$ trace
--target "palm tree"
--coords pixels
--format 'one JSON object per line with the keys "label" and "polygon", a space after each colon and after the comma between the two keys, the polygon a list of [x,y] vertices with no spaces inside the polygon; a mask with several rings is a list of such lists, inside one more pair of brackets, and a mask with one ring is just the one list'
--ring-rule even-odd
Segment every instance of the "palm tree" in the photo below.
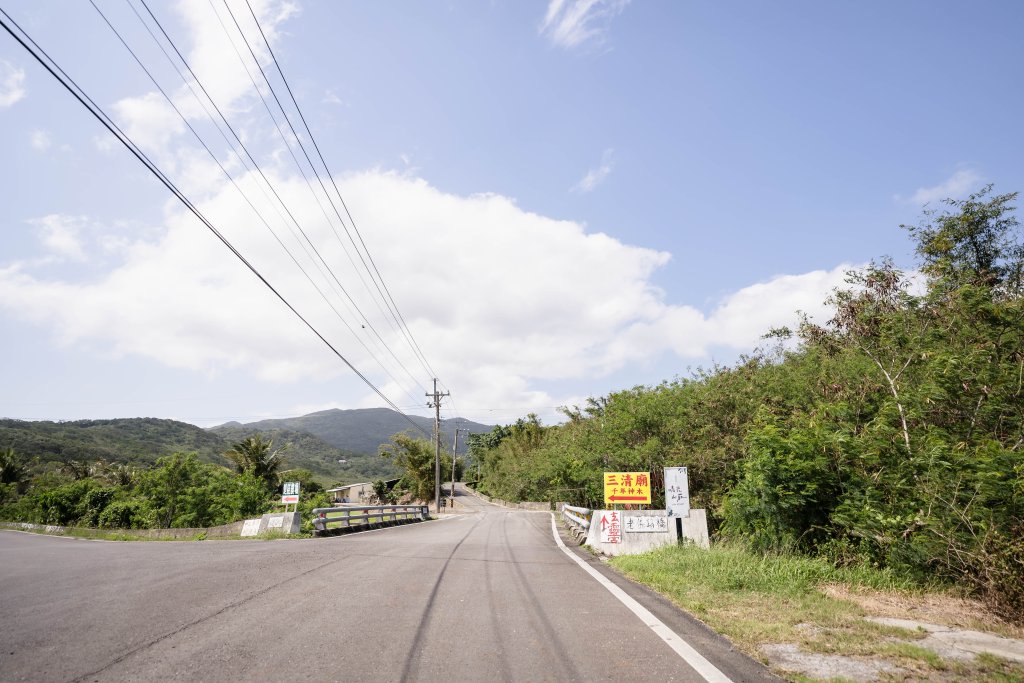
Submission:
{"label": "palm tree", "polygon": [[8,447],[4,449],[0,449],[0,484],[15,484],[20,492],[23,489],[29,475],[29,467],[15,451],[13,447]]}
{"label": "palm tree", "polygon": [[224,455],[234,464],[239,474],[249,472],[259,478],[264,480],[269,488],[275,488],[277,484],[278,473],[285,461],[281,454],[287,449],[287,445],[272,451],[273,440],[264,440],[262,436],[257,434],[234,444]]}

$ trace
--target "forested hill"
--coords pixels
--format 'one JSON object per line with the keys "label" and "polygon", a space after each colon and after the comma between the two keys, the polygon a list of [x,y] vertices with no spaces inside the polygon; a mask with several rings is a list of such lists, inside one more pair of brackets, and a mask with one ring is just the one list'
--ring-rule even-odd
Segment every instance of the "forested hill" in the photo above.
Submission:
{"label": "forested hill", "polygon": [[191,424],[166,419],[148,418],[123,418],[106,420],[46,421],[26,421],[0,418],[0,447],[11,447],[24,457],[34,457],[44,462],[77,460],[82,461],[102,460],[115,462],[128,461],[152,463],[159,457],[177,452],[195,452],[202,460],[225,465],[229,464],[222,454],[228,446],[223,438]]}
{"label": "forested hill", "polygon": [[[380,444],[387,443],[394,434],[414,429],[405,416],[392,410],[384,408],[346,410],[332,409],[293,418],[273,419],[244,424],[231,422],[209,429],[216,434],[238,433],[238,429],[264,432],[279,429],[290,430],[310,434],[335,447],[352,453],[377,454]],[[442,419],[441,431],[449,448],[455,429],[467,429],[474,434],[488,433],[494,427],[459,418]],[[419,416],[408,416],[411,420],[420,426],[427,435],[433,432],[433,419]],[[466,452],[462,441],[459,450],[460,454]]]}
{"label": "forested hill", "polygon": [[188,423],[158,418],[123,418],[110,420],[42,421],[0,420],[0,448],[12,447],[21,457],[37,459],[41,464],[77,462],[87,464],[103,461],[111,463],[126,462],[153,464],[157,458],[175,453],[196,453],[201,461],[227,466],[232,464],[222,455],[236,442],[258,433],[274,442],[275,447],[287,445],[284,455],[287,469],[307,469],[325,484],[352,483],[396,476],[396,469],[389,461],[378,456],[376,452],[354,453],[331,446],[313,435],[287,429],[261,429],[239,426],[222,428],[216,433]]}
{"label": "forested hill", "polygon": [[284,469],[299,468],[308,469],[325,483],[352,483],[388,479],[400,476],[399,470],[389,459],[380,457],[376,449],[369,452],[356,452],[338,448],[311,434],[290,429],[259,427],[234,423],[217,427],[214,434],[224,439],[226,443],[234,443],[258,433],[265,439],[272,440],[275,447],[287,444],[287,449],[283,454],[286,463]]}
{"label": "forested hill", "polygon": [[[387,409],[359,410],[329,410],[289,419],[266,420],[247,424],[232,422],[209,429],[174,420],[153,418],[130,418],[52,422],[0,419],[0,448],[11,448],[23,458],[35,458],[41,463],[62,463],[129,462],[152,464],[157,458],[175,453],[196,453],[200,460],[226,466],[232,465],[223,455],[237,441],[258,434],[274,442],[274,448],[284,446],[285,469],[307,469],[324,484],[351,483],[399,476],[399,471],[391,461],[378,455],[381,444],[387,443],[394,434],[413,429],[401,414]],[[449,449],[454,428],[469,429],[473,433],[486,433],[493,427],[458,418],[442,421],[442,432]],[[413,416],[413,420],[429,434],[433,428],[433,419]]]}

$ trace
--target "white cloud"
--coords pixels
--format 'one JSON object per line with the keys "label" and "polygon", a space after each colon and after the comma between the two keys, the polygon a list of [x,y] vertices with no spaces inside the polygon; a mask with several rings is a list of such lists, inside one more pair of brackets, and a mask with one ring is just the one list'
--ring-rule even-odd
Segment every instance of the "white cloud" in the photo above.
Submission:
{"label": "white cloud", "polygon": [[554,45],[565,48],[574,48],[587,42],[602,43],[606,38],[611,20],[625,9],[630,0],[550,0],[540,31]]}
{"label": "white cloud", "polygon": [[322,99],[322,103],[340,106],[346,106],[346,103],[332,90],[327,90],[324,95]]}
{"label": "white cloud", "polygon": [[[120,124],[126,135],[144,151],[157,156],[165,164],[169,162],[168,158],[172,153],[171,141],[185,130],[185,125],[161,94],[153,92],[140,97],[131,97],[120,100],[114,104],[115,118]],[[103,140],[113,142],[111,138],[105,136]]]}
{"label": "white cloud", "polygon": [[[174,6],[187,28],[187,60],[203,87],[193,84],[194,91],[184,84],[170,94],[179,110],[191,120],[206,121],[208,115],[217,115],[206,99],[201,103],[196,99],[205,90],[245,143],[250,144],[254,136],[249,133],[251,99],[259,96],[253,87],[253,80],[262,85],[262,78],[230,14],[220,3],[214,4],[206,0],[183,0]],[[178,162],[188,165],[189,161],[177,158],[183,154],[191,154],[193,147],[199,147],[190,134],[181,143],[187,127],[161,94],[155,90],[140,96],[124,98],[115,103],[116,119],[131,139],[155,158],[164,172],[173,173]],[[251,4],[269,41],[273,44],[279,36],[278,25],[299,11],[296,4],[282,0],[258,0]],[[270,65],[270,55],[246,4],[237,0],[231,0],[231,8],[261,66]],[[208,128],[199,127],[215,151],[225,143]],[[100,149],[110,149],[111,143],[108,137],[99,142]],[[239,53],[245,61],[246,67],[239,58]]]}
{"label": "white cloud", "polygon": [[24,86],[25,78],[25,72],[7,61],[0,59],[0,108],[10,107],[24,97],[26,93]]}
{"label": "white cloud", "polygon": [[84,220],[80,217],[52,214],[29,222],[35,227],[40,239],[50,258],[66,259],[80,261],[85,260],[85,251],[81,237]]}
{"label": "white cloud", "polygon": [[[231,0],[231,13],[220,7],[221,3],[213,5],[207,0],[183,0],[175,7],[188,27],[191,46],[188,56],[190,66],[221,109],[227,113],[238,106],[239,100],[247,95],[254,95],[250,73],[259,85],[262,80],[251,61],[251,57],[235,25],[236,19],[262,67],[270,63],[270,55],[245,3],[238,0]],[[295,3],[278,0],[260,0],[252,3],[252,7],[268,40],[273,44],[279,36],[278,25],[299,11]],[[236,47],[248,64],[248,74],[235,51]],[[221,23],[228,28],[233,42],[229,42]]]}
{"label": "white cloud", "polygon": [[917,205],[923,205],[949,198],[959,199],[965,197],[984,183],[984,176],[971,169],[960,169],[944,182],[932,187],[921,187],[908,199],[897,196],[898,200]]}
{"label": "white cloud", "polygon": [[36,129],[30,132],[30,144],[33,149],[42,152],[48,151],[52,145],[52,141],[49,135],[46,131],[40,129]]}
{"label": "white cloud", "polygon": [[603,151],[601,162],[599,166],[590,169],[584,177],[575,185],[571,189],[571,191],[581,193],[589,193],[605,180],[612,171],[614,166],[613,155],[613,150],[609,148]]}
{"label": "white cloud", "polygon": [[[372,171],[337,179],[395,300],[432,366],[467,406],[555,406],[567,400],[541,389],[547,381],[592,379],[666,353],[700,362],[714,348],[751,349],[770,326],[794,323],[796,309],[815,312],[846,268],[776,278],[738,290],[706,314],[694,307],[666,302],[650,276],[671,259],[668,253],[628,245],[601,233],[587,233],[580,224],[527,212],[500,195],[459,196],[443,193],[423,180],[401,174]],[[132,355],[154,359],[169,366],[213,374],[236,369],[273,381],[338,379],[357,384],[346,368],[188,214],[175,212],[158,239],[119,246],[123,263],[102,277],[85,282],[47,278],[19,268],[0,269],[0,308],[51,328],[59,340],[121,356]],[[350,360],[400,405],[418,405],[421,392],[347,309],[341,297],[333,297],[354,331],[347,331],[229,187],[202,203],[202,209],[236,245]],[[421,382],[427,377],[401,338],[370,299],[301,180],[281,179],[278,187],[369,322]],[[346,399],[354,405],[381,405],[378,398],[365,393]],[[64,222],[53,222],[51,248],[58,249]],[[359,341],[363,342],[386,364],[393,378],[379,368]],[[310,275],[327,291],[330,283],[309,266]],[[73,228],[64,250],[74,253]]]}

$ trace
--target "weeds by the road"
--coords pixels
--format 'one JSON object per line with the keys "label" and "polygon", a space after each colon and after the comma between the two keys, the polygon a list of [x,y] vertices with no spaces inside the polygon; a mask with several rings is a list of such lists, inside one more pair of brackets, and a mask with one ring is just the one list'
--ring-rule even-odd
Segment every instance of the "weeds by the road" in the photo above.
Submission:
{"label": "weeds by the road", "polygon": [[[908,604],[918,600],[943,598],[939,586],[925,586],[893,573],[865,566],[838,567],[824,559],[803,556],[753,553],[741,546],[724,545],[705,551],[692,546],[673,546],[642,555],[613,557],[610,564],[630,577],[656,589],[724,635],[749,654],[765,662],[764,645],[793,643],[804,653],[869,658],[900,668],[900,679],[1024,681],[1024,666],[990,657],[979,657],[969,661],[952,661],[918,644],[928,633],[865,621],[866,610],[849,596],[855,593],[901,597]],[[976,624],[992,619],[983,614],[965,614],[960,621]],[[792,680],[815,680],[795,675]]]}

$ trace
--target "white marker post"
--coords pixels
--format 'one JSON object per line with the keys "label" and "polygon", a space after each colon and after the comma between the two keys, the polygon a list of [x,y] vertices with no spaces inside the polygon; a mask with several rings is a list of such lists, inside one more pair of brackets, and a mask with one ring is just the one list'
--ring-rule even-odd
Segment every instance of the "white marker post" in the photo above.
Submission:
{"label": "white marker post", "polygon": [[688,518],[690,514],[690,504],[688,486],[688,478],[687,467],[666,467],[664,471],[665,481],[665,498],[668,517]]}

